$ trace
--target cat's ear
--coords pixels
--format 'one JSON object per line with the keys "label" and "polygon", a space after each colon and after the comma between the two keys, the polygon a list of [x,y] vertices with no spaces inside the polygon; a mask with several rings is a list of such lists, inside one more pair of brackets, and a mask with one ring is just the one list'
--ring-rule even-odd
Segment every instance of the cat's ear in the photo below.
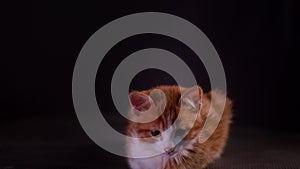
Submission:
{"label": "cat's ear", "polygon": [[151,106],[151,98],[147,95],[140,92],[134,91],[129,94],[130,103],[132,107],[133,108],[139,111],[144,111],[148,110]]}
{"label": "cat's ear", "polygon": [[181,98],[180,100],[182,104],[187,105],[191,107],[195,110],[199,110],[201,105],[201,100],[203,95],[203,91],[202,91],[201,87],[197,86],[192,86],[194,87],[182,89],[182,93]]}

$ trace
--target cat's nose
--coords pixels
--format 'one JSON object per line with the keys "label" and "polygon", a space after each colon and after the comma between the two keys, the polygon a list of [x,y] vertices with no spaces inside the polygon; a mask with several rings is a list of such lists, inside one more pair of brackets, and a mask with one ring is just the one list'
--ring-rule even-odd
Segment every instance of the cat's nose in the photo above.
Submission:
{"label": "cat's nose", "polygon": [[169,154],[170,154],[175,151],[173,150],[175,149],[173,146],[171,147],[164,148],[164,151]]}

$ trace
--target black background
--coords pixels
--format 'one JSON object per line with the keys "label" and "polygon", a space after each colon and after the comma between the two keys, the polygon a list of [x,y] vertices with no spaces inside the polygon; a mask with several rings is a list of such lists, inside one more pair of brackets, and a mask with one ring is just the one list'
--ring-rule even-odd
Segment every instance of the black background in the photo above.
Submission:
{"label": "black background", "polygon": [[[72,138],[92,143],[84,133],[77,120],[72,101],[72,75],[75,62],[82,47],[89,37],[100,28],[111,21],[125,15],[145,11],[170,13],[186,19],[200,28],[207,36],[216,48],[222,61],[226,74],[229,97],[233,99],[235,112],[234,123],[235,127],[243,126],[261,128],[277,132],[300,132],[297,118],[299,112],[292,110],[291,96],[296,90],[290,87],[289,71],[291,58],[296,56],[296,32],[296,1],[262,1],[258,0],[246,1],[231,0],[227,1],[217,1],[170,1],[166,2],[154,1],[143,2],[139,1],[114,1],[93,3],[89,2],[64,2],[40,1],[32,2],[28,11],[32,15],[26,22],[30,30],[24,33],[30,36],[24,41],[20,42],[23,47],[19,49],[14,49],[13,64],[4,66],[6,79],[1,101],[0,127],[3,131],[2,140],[30,140],[38,141],[42,146],[54,138],[60,143],[60,138],[69,139],[64,133],[81,133],[76,137]],[[194,59],[193,53],[181,43],[171,38],[155,35],[139,35],[122,41],[113,48],[106,56],[98,71],[96,83],[96,90],[98,102],[101,109],[109,112],[114,110],[109,93],[110,75],[120,61],[131,53],[144,48],[153,47],[163,48],[174,52],[186,61],[196,74],[198,82],[207,92],[210,88],[205,70],[200,61]],[[160,84],[174,84],[174,80],[167,74],[157,70],[150,70],[140,73],[132,82],[131,89],[145,89]],[[120,132],[126,122],[115,113],[110,114],[111,125],[118,118],[121,122]],[[21,155],[19,159],[25,158],[26,155]],[[10,141],[12,147],[15,141]],[[29,54],[23,54],[28,50]],[[25,147],[28,142],[24,142]]]}
{"label": "black background", "polygon": [[[18,104],[5,110],[5,114],[13,118],[21,116],[25,116],[29,114],[60,113],[74,114],[71,97],[72,75],[76,59],[83,45],[92,34],[107,23],[122,16],[138,12],[153,11],[170,13],[184,18],[198,26],[209,38],[218,52],[223,63],[228,83],[228,94],[235,101],[236,117],[236,123],[270,128],[287,129],[299,129],[299,126],[292,123],[298,113],[289,110],[290,93],[294,91],[289,87],[288,72],[289,68],[288,63],[294,53],[293,46],[295,46],[296,32],[295,4],[291,1],[272,1],[272,3],[263,1],[253,1],[247,2],[233,1],[219,2],[215,1],[205,2],[196,1],[186,2],[136,2],[85,3],[81,2],[63,3],[55,3],[47,2],[32,2],[31,35],[31,44],[32,54],[26,58],[26,62],[17,63],[21,66],[15,70],[17,75],[17,82],[12,83],[11,88],[18,91],[17,95],[11,95],[11,99],[5,99],[8,104]],[[171,48],[177,43],[170,40],[161,43],[159,39],[149,37],[137,38],[116,49],[116,58],[125,57],[132,51],[154,46],[160,46],[175,51],[178,45]],[[159,77],[155,78],[149,76],[151,85],[171,83]],[[180,57],[190,57],[183,55],[190,51],[181,50]],[[202,80],[199,85],[207,86],[207,81]],[[201,67],[197,61],[194,66],[192,61],[191,67]],[[113,66],[108,65],[107,68],[113,69]],[[107,76],[106,81],[112,78]],[[97,83],[98,88],[102,83]],[[145,85],[150,83],[140,84]]]}

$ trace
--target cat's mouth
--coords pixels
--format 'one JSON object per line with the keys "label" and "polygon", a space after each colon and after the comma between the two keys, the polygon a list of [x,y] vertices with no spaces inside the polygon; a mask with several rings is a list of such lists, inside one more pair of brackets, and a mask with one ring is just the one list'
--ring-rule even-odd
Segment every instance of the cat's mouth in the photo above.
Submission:
{"label": "cat's mouth", "polygon": [[167,149],[165,149],[166,154],[170,157],[175,157],[183,148],[186,143],[185,141],[180,141],[178,144],[171,148]]}
{"label": "cat's mouth", "polygon": [[169,156],[172,157],[176,155],[179,151],[178,147],[176,146],[174,147],[165,149],[165,153]]}
{"label": "cat's mouth", "polygon": [[170,156],[171,157],[175,156],[178,152],[179,151],[174,151],[170,153],[167,154]]}

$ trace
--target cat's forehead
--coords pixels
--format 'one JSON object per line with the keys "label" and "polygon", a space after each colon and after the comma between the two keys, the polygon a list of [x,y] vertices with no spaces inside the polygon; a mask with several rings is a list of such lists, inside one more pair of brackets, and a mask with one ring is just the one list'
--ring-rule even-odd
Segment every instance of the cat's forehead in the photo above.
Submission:
{"label": "cat's forehead", "polygon": [[[148,95],[155,103],[153,104],[155,108],[148,112],[146,113],[151,113],[156,114],[159,112],[163,112],[157,119],[147,124],[142,124],[140,125],[146,128],[153,128],[158,127],[163,130],[168,129],[171,125],[175,128],[190,128],[193,123],[195,119],[193,116],[198,113],[195,113],[190,111],[190,109],[185,107],[180,104],[181,96],[181,92],[183,92],[188,89],[177,86],[159,86],[148,90],[142,91],[140,91],[144,94]],[[159,90],[163,92],[165,96],[166,100],[166,105],[164,106],[160,106],[160,107],[164,107],[164,110],[158,109],[160,102],[163,99],[160,99],[161,95],[151,95],[151,91]]]}
{"label": "cat's forehead", "polygon": [[156,89],[163,91],[165,95],[172,96],[180,95],[180,90],[181,92],[182,87],[176,86],[159,86],[152,88],[148,90],[143,91],[146,92],[148,95],[151,91],[156,90],[158,90]]}
{"label": "cat's forehead", "polygon": [[171,111],[167,110],[167,111],[163,113],[160,117],[153,121],[149,123],[146,123],[142,124],[143,128],[147,129],[157,129],[157,128],[165,130],[171,127],[172,128],[178,128],[187,129],[191,127],[191,124],[193,124],[192,118],[189,117],[193,116],[193,114],[188,112],[182,112],[182,114],[177,114],[180,112]]}

